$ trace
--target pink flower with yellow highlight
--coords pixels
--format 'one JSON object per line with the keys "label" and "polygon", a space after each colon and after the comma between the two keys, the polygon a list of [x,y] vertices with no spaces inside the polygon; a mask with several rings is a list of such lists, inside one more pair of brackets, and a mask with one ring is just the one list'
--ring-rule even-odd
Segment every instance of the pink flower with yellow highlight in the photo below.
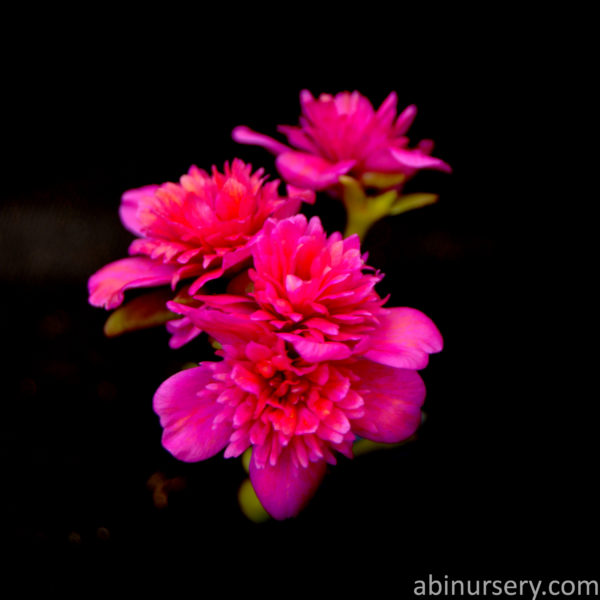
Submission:
{"label": "pink flower with yellow highlight", "polygon": [[248,272],[254,288],[246,295],[195,296],[204,303],[199,307],[169,303],[170,309],[179,312],[221,344],[221,362],[206,362],[172,376],[157,389],[153,404],[164,428],[163,446],[182,461],[202,461],[225,449],[225,457],[238,456],[251,447],[250,477],[258,498],[273,518],[282,519],[296,515],[314,494],[325,473],[327,464],[335,464],[337,453],[352,457],[352,442],[358,437],[391,444],[409,438],[419,426],[426,387],[417,371],[427,366],[429,354],[442,350],[442,337],[433,322],[420,311],[410,308],[389,308],[373,288],[382,276],[364,263],[357,235],[345,239],[337,232],[327,238],[318,219],[298,215],[280,221],[268,220],[251,249],[255,267]]}
{"label": "pink flower with yellow highlight", "polygon": [[408,148],[409,140],[405,135],[416,116],[416,106],[410,105],[397,115],[397,95],[392,91],[376,112],[369,100],[356,91],[339,93],[335,95],[321,94],[316,100],[307,89],[300,93],[301,114],[298,126],[281,125],[277,129],[287,137],[289,146],[270,137],[256,132],[245,126],[235,127],[232,136],[237,142],[262,146],[276,155],[276,165],[284,180],[291,184],[315,190],[334,190],[341,175],[348,175],[360,180],[366,174],[387,174],[408,177],[423,169],[435,169],[448,172],[452,169],[443,160],[430,156],[434,146],[432,140],[423,140],[414,148]]}
{"label": "pink flower with yellow highlight", "polygon": [[240,269],[251,255],[251,248],[266,219],[287,217],[297,212],[302,201],[314,202],[314,193],[288,187],[288,196],[279,196],[277,189],[280,181],[266,182],[262,168],[253,173],[251,167],[236,158],[230,165],[226,163],[222,174],[214,166],[211,175],[193,165],[178,183],[146,186],[126,192],[121,199],[120,216],[124,226],[138,237],[129,246],[130,257],[115,261],[102,268],[88,280],[89,303],[109,309],[120,306],[126,289],[169,285],[174,289],[180,280],[191,279],[189,293],[194,294],[207,282]]}

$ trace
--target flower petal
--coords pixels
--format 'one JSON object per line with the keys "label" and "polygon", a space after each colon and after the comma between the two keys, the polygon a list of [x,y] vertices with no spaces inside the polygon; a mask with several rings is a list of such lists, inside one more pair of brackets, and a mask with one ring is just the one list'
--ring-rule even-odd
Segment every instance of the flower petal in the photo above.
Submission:
{"label": "flower petal", "polygon": [[428,155],[419,150],[414,150],[399,148],[390,148],[390,151],[393,157],[403,166],[415,169],[423,169],[427,168],[432,169],[437,169],[446,172],[451,172],[452,170],[450,166],[440,159]]}
{"label": "flower petal", "polygon": [[397,118],[394,127],[394,133],[396,137],[404,135],[408,130],[412,124],[416,116],[417,112],[417,107],[414,105],[408,105]]}
{"label": "flower petal", "polygon": [[301,152],[287,151],[277,156],[276,165],[283,178],[292,185],[317,190],[322,190],[337,183],[340,175],[348,173],[357,162],[353,160],[346,160],[335,163],[330,162],[321,157]]}
{"label": "flower petal", "polygon": [[276,155],[290,150],[289,147],[268,136],[256,132],[245,126],[238,126],[233,129],[232,134],[232,138],[238,143],[261,146]]}
{"label": "flower petal", "polygon": [[376,362],[398,368],[409,369],[422,369],[428,364],[428,354],[442,351],[443,341],[439,331],[431,319],[421,312],[415,309],[398,307],[389,309],[380,317],[381,325],[366,339],[355,348],[357,353],[363,353],[364,357]]}
{"label": "flower petal", "polygon": [[154,410],[159,415],[161,424],[164,429],[162,440],[163,446],[177,458],[186,462],[193,462],[206,459],[216,454],[226,446],[232,431],[231,421],[213,422],[224,408],[212,398],[198,396],[213,379],[208,363],[203,363],[198,367],[182,371],[167,379],[158,389],[154,397]]}
{"label": "flower petal", "polygon": [[353,372],[360,377],[360,383],[356,384],[356,388],[364,400],[364,413],[362,417],[352,421],[352,429],[353,433],[373,441],[388,443],[397,443],[411,436],[417,429],[421,421],[421,409],[426,393],[424,382],[416,371],[395,368],[366,361],[358,361],[353,367]]}
{"label": "flower petal", "polygon": [[124,227],[133,233],[138,236],[143,237],[143,225],[138,217],[138,209],[141,205],[151,203],[154,199],[154,193],[160,187],[157,185],[149,185],[143,187],[126,191],[122,196],[121,203],[119,209],[119,214]]}
{"label": "flower petal", "polygon": [[335,342],[321,342],[305,338],[295,334],[280,333],[279,337],[291,343],[298,354],[305,360],[312,363],[333,360],[341,360],[349,357],[351,353],[350,349],[346,344]]}
{"label": "flower petal", "polygon": [[258,322],[251,320],[248,315],[241,313],[228,313],[205,306],[198,308],[188,306],[174,302],[168,302],[167,307],[174,312],[188,317],[195,327],[205,332],[222,344],[244,344],[251,340],[259,341],[265,334],[265,327]]}
{"label": "flower petal", "polygon": [[177,270],[177,266],[162,264],[145,257],[133,257],[115,261],[105,266],[91,276],[88,283],[89,301],[93,306],[104,307],[108,309],[115,308],[123,302],[123,292],[127,289],[141,287],[148,287],[170,283]]}
{"label": "flower petal", "polygon": [[311,462],[306,467],[302,467],[299,462],[292,459],[292,448],[286,447],[281,453],[274,467],[267,461],[262,468],[258,467],[254,459],[254,451],[250,464],[250,478],[258,498],[265,509],[273,518],[281,520],[297,515],[312,497],[323,479],[326,469],[326,462],[322,460]]}

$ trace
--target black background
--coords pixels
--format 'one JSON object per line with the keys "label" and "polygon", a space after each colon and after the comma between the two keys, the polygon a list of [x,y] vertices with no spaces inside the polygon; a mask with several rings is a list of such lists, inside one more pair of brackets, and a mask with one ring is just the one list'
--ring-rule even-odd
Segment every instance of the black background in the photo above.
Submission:
{"label": "black background", "polygon": [[[568,359],[577,352],[564,334],[580,322],[562,300],[566,271],[556,258],[576,236],[565,222],[554,237],[548,219],[559,199],[531,191],[540,174],[533,161],[534,122],[541,108],[531,94],[538,73],[536,56],[514,60],[505,37],[452,29],[443,39],[428,34],[424,22],[403,25],[418,35],[408,40],[398,28],[358,35],[356,28],[298,28],[230,29],[222,19],[207,18],[193,28],[182,14],[167,38],[160,26],[106,30],[89,41],[84,28],[22,39],[14,59],[7,55],[3,146],[5,154],[0,223],[4,405],[0,442],[4,487],[2,540],[23,565],[32,567],[58,556],[61,564],[45,575],[17,580],[19,586],[113,588],[127,579],[135,589],[165,585],[176,593],[204,594],[209,583],[228,593],[236,589],[270,594],[333,589],[399,597],[412,592],[414,580],[428,576],[496,579],[597,577],[598,520],[596,398],[580,384],[582,367],[572,368]],[[177,462],[160,445],[161,430],[150,403],[157,386],[186,362],[210,359],[202,338],[178,351],[168,350],[166,331],[158,329],[107,340],[101,332],[107,313],[87,305],[86,278],[106,263],[125,256],[130,237],[120,224],[117,211],[123,190],[176,179],[193,164],[206,169],[237,156],[276,176],[272,157],[261,149],[234,144],[229,134],[239,123],[272,135],[278,123],[296,124],[299,112],[298,93],[303,87],[317,93],[357,89],[378,106],[392,89],[398,91],[400,109],[414,102],[420,111],[409,133],[412,141],[430,137],[436,141],[435,154],[453,166],[453,175],[423,171],[410,184],[410,190],[440,193],[439,204],[378,223],[363,243],[371,264],[387,273],[379,292],[393,294],[390,304],[412,306],[427,313],[441,329],[446,347],[422,373],[427,385],[426,422],[414,443],[391,451],[371,454],[333,467],[309,507],[294,520],[255,525],[238,510],[236,492],[245,475],[238,460],[213,459],[192,465]],[[168,508],[156,508],[146,481],[157,471],[187,480],[186,489],[170,494]],[[343,211],[323,195],[315,208],[330,232],[343,227]]]}

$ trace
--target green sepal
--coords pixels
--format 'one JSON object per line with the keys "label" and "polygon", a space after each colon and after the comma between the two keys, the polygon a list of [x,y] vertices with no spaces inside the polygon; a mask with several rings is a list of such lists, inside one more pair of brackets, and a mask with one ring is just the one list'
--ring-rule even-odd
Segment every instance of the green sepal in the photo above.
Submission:
{"label": "green sepal", "polygon": [[166,302],[173,298],[173,292],[169,289],[160,289],[136,298],[116,309],[108,318],[104,326],[104,332],[107,337],[115,337],[128,332],[158,326],[180,317],[166,308]]}

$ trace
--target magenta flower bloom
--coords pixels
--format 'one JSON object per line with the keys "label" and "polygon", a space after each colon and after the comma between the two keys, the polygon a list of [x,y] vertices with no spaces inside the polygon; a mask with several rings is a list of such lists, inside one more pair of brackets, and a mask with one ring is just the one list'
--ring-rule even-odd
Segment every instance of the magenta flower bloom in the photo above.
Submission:
{"label": "magenta flower bloom", "polygon": [[[137,236],[128,249],[131,257],[110,263],[94,274],[89,281],[89,300],[92,305],[110,309],[122,304],[124,291],[128,289],[169,284],[174,288],[180,280],[191,278],[190,293],[194,294],[204,283],[240,268],[250,256],[252,243],[268,217],[283,218],[296,213],[302,200],[314,202],[314,193],[288,187],[289,198],[278,196],[278,180],[266,183],[262,168],[251,174],[251,166],[236,158],[230,166],[226,162],[223,175],[214,166],[211,175],[194,166],[176,183],[148,186],[128,191],[123,195],[120,210],[121,219],[125,227]],[[179,337],[183,340],[189,335],[180,328]]]}
{"label": "magenta flower bloom", "polygon": [[270,137],[258,133],[244,126],[236,127],[232,135],[237,142],[262,146],[276,155],[276,165],[284,180],[291,184],[315,190],[325,190],[337,185],[339,177],[347,174],[359,179],[366,173],[378,173],[412,175],[420,169],[434,169],[450,171],[450,166],[440,159],[430,156],[433,146],[432,140],[423,140],[414,148],[408,148],[409,140],[405,135],[416,115],[416,106],[410,105],[396,117],[397,94],[392,91],[376,112],[368,99],[356,91],[339,93],[334,96],[322,93],[317,100],[306,89],[300,93],[301,113],[299,127],[279,125],[278,130],[287,136],[291,148]]}
{"label": "magenta flower bloom", "polygon": [[431,319],[412,308],[383,308],[385,302],[373,289],[382,276],[365,265],[357,235],[343,240],[339,232],[327,237],[317,217],[308,222],[302,214],[278,222],[269,219],[252,248],[255,267],[248,272],[255,288],[248,295],[196,296],[205,303],[198,308],[170,303],[170,308],[184,315],[221,344],[221,362],[202,362],[200,366],[178,373],[163,383],[156,392],[153,404],[164,428],[163,446],[183,461],[201,461],[225,449],[225,457],[238,456],[251,447],[250,477],[258,498],[273,518],[282,519],[296,515],[315,492],[329,463],[335,465],[337,452],[352,457],[352,443],[358,436],[381,442],[394,443],[413,435],[420,422],[425,387],[417,370],[426,367],[429,354],[442,350],[442,337]]}

